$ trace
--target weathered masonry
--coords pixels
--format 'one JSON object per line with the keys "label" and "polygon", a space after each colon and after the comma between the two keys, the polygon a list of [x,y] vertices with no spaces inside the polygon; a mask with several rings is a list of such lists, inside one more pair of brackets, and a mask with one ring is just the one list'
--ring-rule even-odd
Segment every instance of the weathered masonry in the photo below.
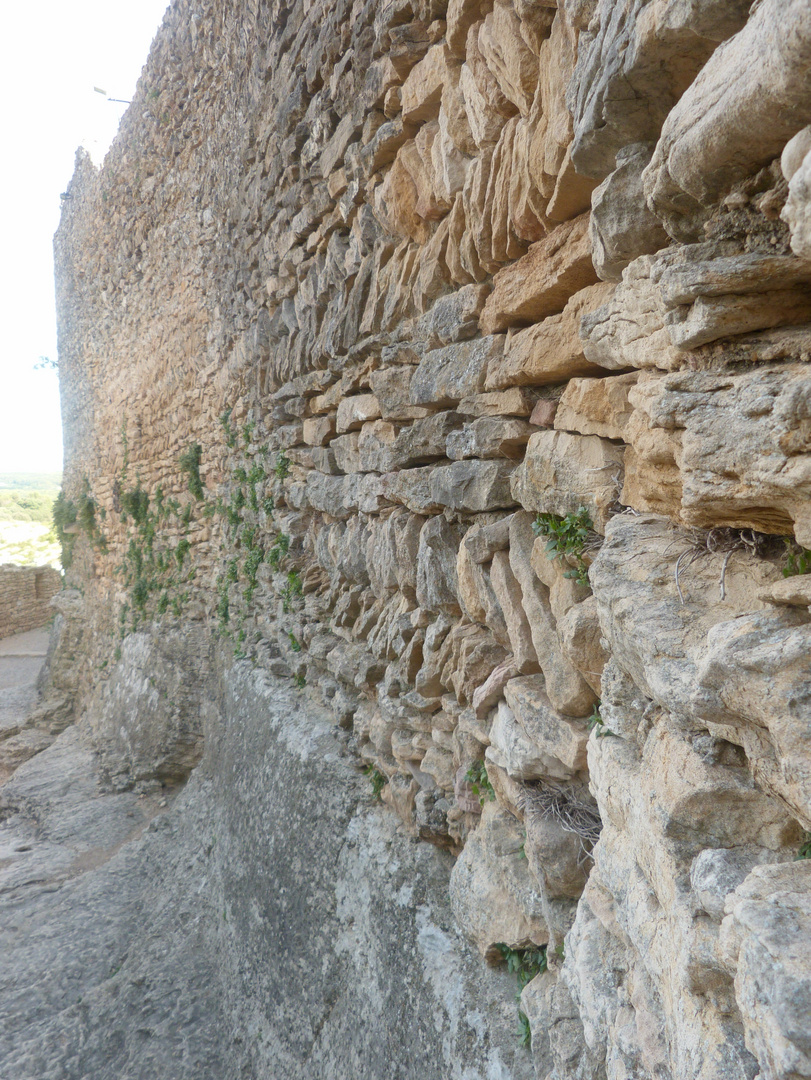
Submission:
{"label": "weathered masonry", "polygon": [[[55,694],[68,691],[112,791],[196,783],[181,822],[219,820],[233,856],[205,888],[223,890],[222,1002],[231,1019],[223,1076],[383,1076],[351,1039],[407,1025],[415,1040],[390,1043],[391,1075],[606,1080],[792,1080],[811,1076],[811,860],[811,689],[811,7],[802,0],[333,0],[173,0],[104,168],[80,153],[56,241],[62,394],[66,430],[65,541],[72,560],[51,671]],[[300,710],[326,711],[402,830],[441,849],[455,926],[481,954],[482,979],[507,955],[527,976],[520,1011],[531,1054],[517,1044],[512,996],[453,1000],[494,1031],[491,1051],[464,1041],[447,1013],[412,1000],[325,1047],[316,1022],[293,1038],[279,1018],[301,988],[294,970],[268,990],[263,980],[279,956],[350,947],[319,939],[318,918],[290,883],[250,865],[252,845],[295,863],[293,836],[327,834],[342,796],[292,769],[300,717],[253,729],[279,685]],[[279,817],[255,813],[270,785],[295,775],[302,788]],[[366,869],[385,896],[385,860],[366,848]],[[345,913],[361,902],[314,889],[324,908]],[[285,945],[263,954],[257,911]],[[302,1014],[345,998],[322,986]],[[403,988],[419,981],[403,954],[396,959]],[[383,992],[370,975],[366,1012]]]}
{"label": "weathered masonry", "polygon": [[49,600],[61,589],[61,577],[58,571],[49,566],[29,567],[6,564],[0,567],[0,638],[5,637],[46,626],[53,615]]}

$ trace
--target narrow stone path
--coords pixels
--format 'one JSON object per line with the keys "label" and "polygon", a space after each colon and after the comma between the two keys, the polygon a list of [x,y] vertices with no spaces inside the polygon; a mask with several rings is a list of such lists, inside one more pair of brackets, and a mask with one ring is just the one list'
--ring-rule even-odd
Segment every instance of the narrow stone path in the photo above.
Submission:
{"label": "narrow stone path", "polygon": [[38,701],[36,683],[48,652],[49,632],[46,628],[27,632],[0,640],[0,783],[7,779],[18,765],[43,750],[53,742],[53,735],[25,723]]}

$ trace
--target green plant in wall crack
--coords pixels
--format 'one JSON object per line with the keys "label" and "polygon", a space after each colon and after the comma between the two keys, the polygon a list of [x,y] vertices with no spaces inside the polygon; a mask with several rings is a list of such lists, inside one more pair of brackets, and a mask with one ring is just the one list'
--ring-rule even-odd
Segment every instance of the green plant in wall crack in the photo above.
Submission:
{"label": "green plant in wall crack", "polygon": [[382,791],[388,781],[385,775],[372,764],[368,764],[363,770],[364,775],[368,778],[371,784],[373,798],[380,800]]}
{"label": "green plant in wall crack", "polygon": [[303,597],[303,584],[297,571],[293,570],[287,574],[287,582],[281,593],[284,614],[289,612],[295,600]]}
{"label": "green plant in wall crack", "polygon": [[73,547],[75,540],[75,534],[67,530],[76,523],[77,515],[76,505],[66,496],[64,491],[60,491],[54,503],[52,512],[54,527],[62,550],[61,561],[62,567],[66,570],[70,568],[73,558]]}
{"label": "green plant in wall crack", "polygon": [[290,461],[286,454],[282,451],[277,456],[273,471],[277,478],[277,479],[282,480],[286,479],[290,471]]}
{"label": "green plant in wall crack", "polygon": [[804,575],[811,573],[811,551],[802,547],[788,537],[785,541],[786,549],[786,560],[782,572],[784,577],[788,577]]}
{"label": "green plant in wall crack", "polygon": [[589,731],[596,731],[596,737],[599,738],[607,736],[615,736],[615,733],[605,726],[600,710],[600,701],[594,707],[591,714],[587,718],[587,726]]}
{"label": "green plant in wall crack", "polygon": [[560,559],[573,558],[577,565],[564,573],[565,577],[576,581],[583,586],[589,587],[588,569],[583,557],[586,550],[596,545],[598,538],[588,511],[586,507],[580,507],[576,512],[563,516],[547,513],[538,514],[532,528],[536,535],[547,539],[546,552],[551,559]]}
{"label": "green plant in wall crack", "polygon": [[289,642],[291,648],[293,652],[298,653],[302,651],[302,646],[295,635],[291,630],[287,635]]}
{"label": "green plant in wall crack", "polygon": [[279,570],[283,561],[289,550],[290,544],[290,538],[287,534],[279,533],[276,538],[268,553],[268,563],[274,571]]}
{"label": "green plant in wall crack", "polygon": [[126,522],[127,518],[131,517],[134,523],[139,526],[145,524],[149,513],[150,501],[148,493],[139,484],[135,487],[122,491],[120,495],[121,517],[122,522]]}
{"label": "green plant in wall crack", "polygon": [[232,449],[236,447],[237,432],[231,425],[230,421],[232,409],[228,408],[219,416],[219,421],[225,435],[227,446]]}
{"label": "green plant in wall crack", "polygon": [[202,447],[198,442],[189,446],[180,456],[178,463],[181,471],[187,475],[189,492],[199,501],[204,499],[204,487],[200,475],[200,467],[202,456]]}
{"label": "green plant in wall crack", "polygon": [[508,971],[516,976],[517,986],[516,1000],[519,1004],[518,1012],[519,1028],[517,1035],[522,1046],[531,1046],[531,1030],[528,1018],[520,1007],[521,994],[530,981],[540,974],[547,970],[546,946],[527,949],[515,949],[504,943],[497,943],[496,947],[506,964]]}
{"label": "green plant in wall crack", "polygon": [[480,759],[470,766],[465,776],[466,781],[470,784],[474,795],[478,797],[480,805],[484,805],[486,800],[494,801],[496,796],[488,775],[486,769],[484,761]]}
{"label": "green plant in wall crack", "polygon": [[811,832],[806,832],[802,843],[799,848],[795,861],[800,860],[811,859]]}

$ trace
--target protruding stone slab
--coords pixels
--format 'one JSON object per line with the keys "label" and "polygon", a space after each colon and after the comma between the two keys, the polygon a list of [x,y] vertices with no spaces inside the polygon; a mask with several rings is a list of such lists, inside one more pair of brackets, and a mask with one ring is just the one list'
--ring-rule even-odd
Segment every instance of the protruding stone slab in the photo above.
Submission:
{"label": "protruding stone slab", "polygon": [[544,239],[532,245],[526,255],[499,271],[494,277],[493,290],[486,302],[480,320],[481,332],[488,334],[534,322],[562,311],[571,295],[598,281],[591,259],[591,245],[588,232],[589,215],[585,214],[559,226]]}

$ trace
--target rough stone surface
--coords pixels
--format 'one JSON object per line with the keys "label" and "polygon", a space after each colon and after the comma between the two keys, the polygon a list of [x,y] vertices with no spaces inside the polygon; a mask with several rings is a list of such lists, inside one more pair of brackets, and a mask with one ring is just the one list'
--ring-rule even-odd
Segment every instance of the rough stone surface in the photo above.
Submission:
{"label": "rough stone surface", "polygon": [[[103,168],[79,153],[55,242],[65,443],[65,579],[39,689],[11,682],[0,715],[0,877],[9,884],[0,1029],[2,1080],[97,1077],[411,1077],[471,1080],[793,1080],[809,1074],[806,850],[811,821],[809,654],[811,263],[808,233],[811,22],[805,0],[415,0],[383,4],[362,0],[174,0]],[[524,987],[519,1021],[511,967],[546,956],[547,970]],[[531,1052],[513,1038],[518,1022],[531,1033]]]}

